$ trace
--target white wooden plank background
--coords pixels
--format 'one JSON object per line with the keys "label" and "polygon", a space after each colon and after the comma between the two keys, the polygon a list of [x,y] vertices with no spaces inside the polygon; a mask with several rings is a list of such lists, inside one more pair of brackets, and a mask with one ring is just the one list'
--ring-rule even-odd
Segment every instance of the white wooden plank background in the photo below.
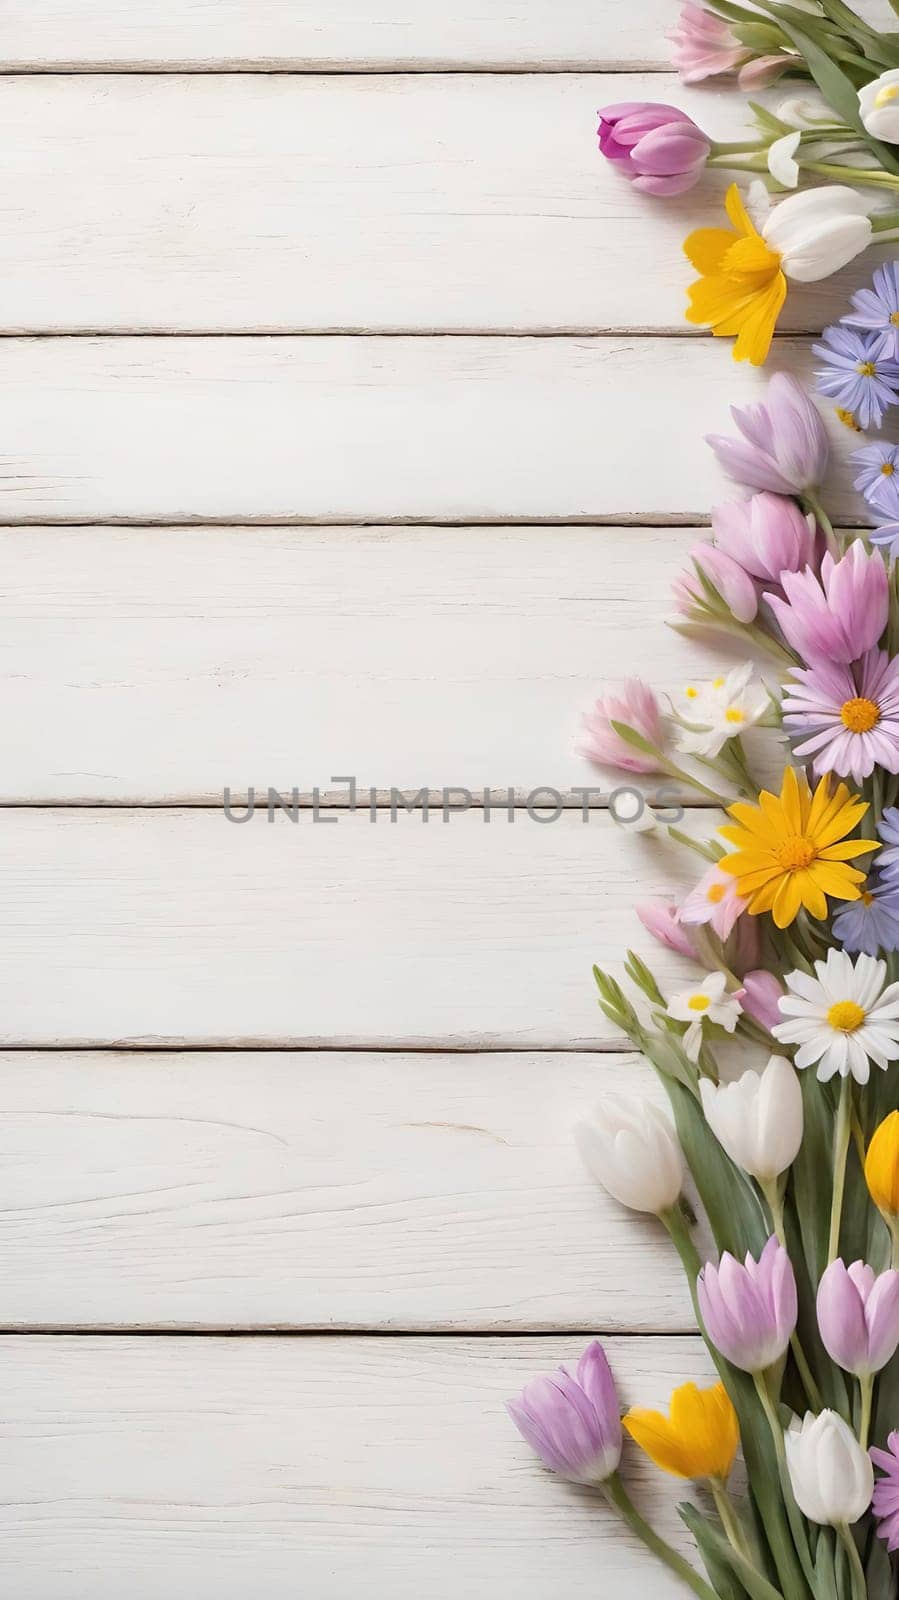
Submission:
{"label": "white wooden plank background", "polygon": [[0,1325],[9,1327],[257,1327],[650,1330],[675,1331],[695,1327],[679,1262],[659,1224],[618,1208],[584,1173],[572,1142],[571,1125],[624,1078],[663,1105],[666,1097],[648,1067],[633,1055],[297,1053],[47,1054],[8,1051],[0,1060],[0,1273],[4,1286]]}
{"label": "white wooden plank background", "polygon": [[[238,826],[220,810],[43,809],[4,811],[0,847],[5,913],[0,929],[0,1043],[13,1045],[142,1043],[245,1044],[595,1047],[610,1031],[596,1004],[591,965],[615,963],[633,938],[650,943],[631,909],[635,897],[695,881],[703,862],[663,836],[623,833],[605,812],[565,813],[552,824],[471,811],[443,819],[406,813],[346,814],[316,825],[310,812],[270,825],[263,814]],[[687,970],[681,958],[659,948],[655,967],[667,981]],[[708,838],[717,813],[690,813],[684,827]]]}
{"label": "white wooden plank background", "polygon": [[4,748],[0,794],[5,801],[221,801],[223,788],[338,793],[331,776],[355,773],[361,786],[438,791],[447,783],[525,795],[539,785],[615,787],[620,780],[577,754],[581,716],[608,682],[646,671],[646,638],[653,634],[652,679],[660,691],[675,693],[704,670],[711,676],[735,657],[728,644],[688,642],[659,620],[672,612],[669,586],[705,529],[557,528],[101,528],[41,528],[0,531],[3,590],[0,672],[4,680]]}
{"label": "white wooden plank background", "polygon": [[[279,1338],[79,1338],[30,1336],[0,1342],[0,1403],[4,1420],[0,1453],[0,1566],[15,1593],[51,1600],[157,1600],[163,1580],[170,1600],[244,1600],[249,1591],[278,1599],[345,1600],[361,1592],[418,1600],[424,1581],[435,1600],[502,1595],[510,1600],[558,1600],[584,1600],[640,1592],[671,1600],[683,1594],[591,1496],[541,1472],[504,1414],[503,1403],[531,1375],[577,1355],[584,1337],[507,1339]],[[709,1377],[710,1363],[695,1337],[608,1341],[624,1403],[663,1404],[675,1383]],[[668,1537],[686,1547],[674,1507],[685,1487],[643,1465],[630,1450],[626,1469],[635,1497]]]}
{"label": "white wooden plank background", "polygon": [[[598,331],[641,328],[685,332],[686,286],[694,275],[681,250],[688,230],[719,221],[727,175],[715,174],[678,201],[652,201],[611,172],[595,147],[596,107],[623,100],[662,99],[685,107],[716,139],[746,138],[746,102],[725,87],[684,90],[673,76],[489,75],[474,76],[290,77],[0,77],[0,140],[6,153],[0,172],[0,327],[5,331],[410,331]],[[871,272],[868,257],[839,279],[790,290],[780,329],[804,331],[840,315],[849,289]],[[774,107],[785,97],[782,87],[763,97]]]}
{"label": "white wooden plank background", "polygon": [[[136,338],[8,339],[0,342],[0,518],[7,522],[164,521],[568,521],[701,520],[728,490],[703,435],[729,429],[729,404],[762,396],[764,377],[734,365],[720,341],[623,336],[595,338]],[[862,508],[844,464],[835,469],[829,502],[833,515],[857,517]],[[813,361],[806,343],[783,340],[778,363],[810,380]],[[832,422],[840,464],[858,443],[857,435]]]}

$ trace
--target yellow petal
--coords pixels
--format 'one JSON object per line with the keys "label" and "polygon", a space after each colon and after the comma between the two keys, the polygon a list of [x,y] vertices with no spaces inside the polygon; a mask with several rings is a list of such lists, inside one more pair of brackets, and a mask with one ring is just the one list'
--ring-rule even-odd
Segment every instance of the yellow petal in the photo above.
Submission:
{"label": "yellow petal", "polygon": [[899,1112],[893,1111],[879,1124],[869,1144],[864,1167],[865,1179],[873,1201],[882,1211],[892,1215],[899,1213]]}
{"label": "yellow petal", "polygon": [[695,270],[704,275],[718,273],[725,255],[735,241],[734,234],[728,230],[713,228],[701,228],[691,233],[684,242],[683,249]]}

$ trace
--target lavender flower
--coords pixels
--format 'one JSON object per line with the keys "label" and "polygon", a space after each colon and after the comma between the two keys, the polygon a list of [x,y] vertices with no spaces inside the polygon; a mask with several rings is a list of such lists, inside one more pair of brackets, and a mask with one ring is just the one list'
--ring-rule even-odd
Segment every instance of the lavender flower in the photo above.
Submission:
{"label": "lavender flower", "polygon": [[876,354],[877,339],[872,335],[860,333],[846,327],[835,325],[824,330],[823,343],[813,346],[814,352],[825,364],[816,370],[818,392],[835,401],[844,420],[864,428],[881,426],[884,412],[899,401],[899,367],[894,361]]}
{"label": "lavender flower", "polygon": [[772,1235],[757,1262],[748,1253],[742,1266],[728,1251],[722,1255],[718,1268],[708,1263],[699,1274],[697,1288],[700,1311],[707,1335],[719,1352],[734,1365],[747,1372],[758,1373],[773,1365],[784,1353],[796,1324],[798,1308],[796,1282],[787,1252]]}
{"label": "lavender flower", "polygon": [[552,1374],[533,1378],[516,1399],[507,1402],[507,1410],[520,1433],[551,1470],[577,1483],[600,1484],[617,1470],[623,1445],[619,1405],[614,1382],[602,1345],[596,1340],[581,1355],[575,1372],[563,1365]]}
{"label": "lavender flower", "polygon": [[803,493],[819,485],[827,468],[829,445],[823,423],[816,408],[796,379],[791,374],[775,373],[769,382],[767,402],[732,409],[732,415],[743,438],[739,440],[717,435],[708,436],[707,440],[727,474],[752,490],[766,490],[790,496]]}
{"label": "lavender flower", "polygon": [[880,1538],[885,1541],[890,1552],[899,1549],[899,1431],[893,1431],[888,1435],[887,1450],[876,1448],[870,1449],[870,1456],[874,1464],[885,1476],[876,1480],[873,1496],[872,1508],[878,1523],[877,1531]]}
{"label": "lavender flower", "polygon": [[878,856],[878,869],[882,878],[886,881],[893,883],[899,882],[899,808],[893,806],[885,809],[877,826],[877,832],[883,846]]}
{"label": "lavender flower", "polygon": [[871,506],[887,515],[899,518],[899,486],[896,481],[896,475],[899,468],[899,447],[885,442],[878,441],[867,445],[850,456],[850,461],[862,469],[854,481],[854,487],[862,493]]}
{"label": "lavender flower", "polygon": [[874,274],[872,287],[860,290],[851,297],[851,309],[841,320],[848,327],[864,330],[875,336],[872,348],[875,354],[894,361],[899,360],[899,262],[893,261],[880,266]]}
{"label": "lavender flower", "polygon": [[786,687],[783,700],[785,730],[793,737],[803,738],[795,747],[795,755],[803,760],[811,759],[816,777],[832,771],[861,785],[877,765],[892,773],[899,772],[899,658],[890,658],[885,651],[874,648],[851,666],[821,657],[809,668],[792,669],[789,676],[796,681]]}
{"label": "lavender flower", "polygon": [[822,560],[820,579],[808,568],[801,573],[782,573],[781,583],[785,598],[768,593],[763,597],[774,614],[785,639],[805,662],[851,663],[876,646],[887,624],[889,605],[889,577],[879,552],[868,555],[861,540],[855,540],[837,563],[828,552]]}
{"label": "lavender flower", "polygon": [[852,954],[864,953],[873,956],[899,950],[899,883],[879,880],[872,875],[862,888],[859,900],[841,906],[833,917],[833,932],[843,949]]}
{"label": "lavender flower", "polygon": [[899,1271],[890,1268],[879,1275],[861,1259],[847,1266],[838,1258],[825,1271],[818,1286],[816,1306],[819,1329],[826,1351],[840,1367],[858,1377],[865,1377],[880,1371],[893,1356],[899,1343]]}

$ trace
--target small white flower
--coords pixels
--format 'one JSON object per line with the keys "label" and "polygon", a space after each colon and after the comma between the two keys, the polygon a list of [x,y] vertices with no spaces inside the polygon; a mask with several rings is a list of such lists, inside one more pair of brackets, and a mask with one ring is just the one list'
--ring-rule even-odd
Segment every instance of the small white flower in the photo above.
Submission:
{"label": "small white flower", "polygon": [[774,141],[768,151],[768,169],[772,176],[785,188],[796,189],[799,179],[799,167],[795,159],[795,153],[799,146],[801,137],[800,131],[796,130]]}
{"label": "small white flower", "polygon": [[613,822],[626,833],[646,833],[658,830],[659,822],[652,807],[636,789],[624,787],[611,794],[608,809]]}
{"label": "small white flower", "polygon": [[788,991],[778,1002],[785,1020],[771,1030],[781,1043],[799,1046],[795,1056],[796,1067],[803,1069],[817,1063],[817,1078],[824,1082],[838,1074],[843,1078],[851,1074],[861,1085],[869,1081],[871,1061],[884,1070],[892,1060],[899,1059],[899,982],[885,988],[886,962],[861,953],[854,963],[846,952],[831,948],[825,961],[815,961],[816,978],[797,971],[786,976]]}
{"label": "small white flower", "polygon": [[801,1421],[794,1417],[784,1436],[787,1465],[795,1500],[801,1512],[811,1521],[819,1525],[838,1526],[856,1522],[868,1508],[873,1493],[874,1481],[872,1462],[846,1422],[834,1411],[825,1409],[817,1416],[809,1411]]}
{"label": "small white flower", "polygon": [[835,121],[834,113],[821,96],[789,96],[779,105],[776,114],[779,121],[799,130],[805,130],[823,126],[833,126]]}
{"label": "small white flower", "polygon": [[699,1087],[706,1121],[725,1151],[738,1166],[761,1182],[771,1182],[792,1164],[800,1148],[803,1132],[803,1105],[799,1079],[790,1062],[784,1056],[772,1055],[762,1073],[749,1069],[733,1083],[716,1085],[710,1079],[701,1079]]}
{"label": "small white flower", "polygon": [[690,1024],[682,1041],[685,1052],[691,1060],[697,1061],[702,1044],[704,1020],[715,1023],[730,1033],[734,1033],[742,1008],[735,996],[726,993],[726,978],[722,972],[713,972],[702,976],[691,989],[682,991],[671,997],[666,1012],[672,1019]]}
{"label": "small white flower", "polygon": [[680,1195],[684,1179],[684,1166],[681,1148],[669,1119],[657,1107],[637,1097],[610,1096],[596,1107],[591,1117],[575,1126],[575,1138],[582,1160],[593,1178],[622,1204],[632,1209],[658,1215],[672,1207]]}
{"label": "small white flower", "polygon": [[774,206],[762,228],[762,237],[781,258],[780,266],[788,278],[798,282],[810,282],[825,278],[843,267],[868,246],[873,235],[867,200],[848,186],[835,184],[791,194]]}
{"label": "small white flower", "polygon": [[712,759],[718,755],[727,741],[741,734],[760,720],[768,709],[768,698],[761,685],[749,684],[754,670],[752,663],[747,663],[711,681],[687,686],[674,714],[679,724],[677,746],[680,751]]}
{"label": "small white flower", "polygon": [[858,90],[859,108],[862,122],[866,130],[873,137],[888,143],[899,143],[899,69],[890,69]]}

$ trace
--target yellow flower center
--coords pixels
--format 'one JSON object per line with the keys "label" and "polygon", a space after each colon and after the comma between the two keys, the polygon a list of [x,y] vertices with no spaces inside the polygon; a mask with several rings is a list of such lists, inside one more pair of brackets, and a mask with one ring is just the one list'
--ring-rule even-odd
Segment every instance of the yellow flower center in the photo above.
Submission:
{"label": "yellow flower center", "polygon": [[880,721],[880,711],[878,705],[869,698],[853,697],[846,701],[841,708],[840,714],[843,725],[851,732],[858,734],[870,731]]}
{"label": "yellow flower center", "polygon": [[[880,473],[886,477],[889,477],[893,475],[895,470],[894,465],[890,462],[884,462],[880,468]],[[893,314],[895,318],[897,314]]]}
{"label": "yellow flower center", "polygon": [[707,899],[710,903],[717,904],[722,900],[726,892],[725,885],[718,883],[713,883],[707,891]]}
{"label": "yellow flower center", "polygon": [[899,326],[899,311],[891,313],[889,320],[891,324],[895,326]]}
{"label": "yellow flower center", "polygon": [[838,420],[846,427],[855,432],[862,432],[860,426],[853,412],[841,407],[835,407],[835,414]]}
{"label": "yellow flower center", "polygon": [[711,1002],[709,996],[703,993],[699,993],[694,995],[690,996],[687,1003],[690,1010],[701,1012],[707,1010]]}
{"label": "yellow flower center", "polygon": [[686,688],[685,692],[686,698],[691,699],[697,698],[698,692],[696,688],[691,685]]}
{"label": "yellow flower center", "polygon": [[735,724],[740,724],[744,722],[745,718],[745,713],[741,709],[734,707],[729,707],[725,714],[725,720],[730,723]]}
{"label": "yellow flower center", "polygon": [[807,869],[816,858],[818,853],[815,843],[803,836],[792,835],[785,840],[776,851],[777,860],[786,871],[797,871]]}
{"label": "yellow flower center", "polygon": [[826,1020],[832,1029],[846,1033],[853,1033],[865,1022],[866,1012],[855,1002],[850,999],[834,1003],[828,1010]]}
{"label": "yellow flower center", "polygon": [[899,94],[899,85],[893,84],[881,86],[874,99],[874,106],[879,108],[884,105],[892,103]]}
{"label": "yellow flower center", "polygon": [[712,680],[712,687],[717,690],[723,687],[725,681],[723,677],[719,676]]}
{"label": "yellow flower center", "polygon": [[867,908],[874,902],[874,895],[868,890],[862,890],[860,897],[863,905]]}
{"label": "yellow flower center", "polygon": [[876,364],[870,361],[865,361],[857,364],[857,371],[861,376],[872,377],[876,375]]}

